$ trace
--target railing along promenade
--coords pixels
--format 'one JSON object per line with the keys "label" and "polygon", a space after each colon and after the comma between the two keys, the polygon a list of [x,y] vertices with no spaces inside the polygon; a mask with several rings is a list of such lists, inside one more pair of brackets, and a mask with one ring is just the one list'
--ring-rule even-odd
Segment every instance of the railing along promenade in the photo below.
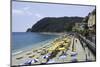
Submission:
{"label": "railing along promenade", "polygon": [[87,38],[81,35],[82,34],[77,34],[78,38],[84,42],[85,44],[86,42],[86,44],[91,51],[92,51],[95,56],[96,54],[96,44],[95,44],[89,40],[87,39],[85,39]]}

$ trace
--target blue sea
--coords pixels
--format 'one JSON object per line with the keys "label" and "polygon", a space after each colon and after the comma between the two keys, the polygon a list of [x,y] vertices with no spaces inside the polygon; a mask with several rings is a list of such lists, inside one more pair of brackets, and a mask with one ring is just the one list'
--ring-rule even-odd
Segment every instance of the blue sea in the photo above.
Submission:
{"label": "blue sea", "polygon": [[12,42],[11,46],[12,50],[12,53],[15,54],[19,53],[28,49],[30,49],[34,47],[41,46],[53,40],[57,37],[58,37],[58,35],[50,34],[34,33],[30,32],[13,32],[12,35]]}

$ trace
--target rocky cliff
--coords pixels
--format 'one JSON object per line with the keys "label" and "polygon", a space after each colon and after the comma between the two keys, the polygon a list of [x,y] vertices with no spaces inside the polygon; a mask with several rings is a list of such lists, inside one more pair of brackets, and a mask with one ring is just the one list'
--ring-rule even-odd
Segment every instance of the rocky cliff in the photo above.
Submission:
{"label": "rocky cliff", "polygon": [[88,27],[91,27],[96,24],[96,10],[94,9],[90,14],[89,12],[88,19]]}

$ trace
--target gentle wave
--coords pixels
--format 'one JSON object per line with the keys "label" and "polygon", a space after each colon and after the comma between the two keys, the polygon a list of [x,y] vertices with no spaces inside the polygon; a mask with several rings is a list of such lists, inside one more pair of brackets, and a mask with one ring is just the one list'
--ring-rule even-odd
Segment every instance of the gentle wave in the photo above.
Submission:
{"label": "gentle wave", "polygon": [[23,52],[24,51],[19,51],[12,53],[12,55],[16,55]]}
{"label": "gentle wave", "polygon": [[[35,44],[38,46],[32,45],[34,46],[30,46],[26,48],[18,50],[17,51],[12,53],[13,56],[21,53],[32,49],[33,47],[37,48],[43,46],[41,47],[49,45],[52,41],[56,39],[55,37],[55,39],[51,39],[44,41],[43,41],[40,43]],[[44,46],[44,44],[45,44],[45,45]]]}
{"label": "gentle wave", "polygon": [[52,35],[54,34],[50,35],[46,34],[34,33],[25,33],[21,32],[23,33],[18,32],[16,33],[17,32],[13,33],[12,44],[12,55],[15,55],[20,53],[24,51],[31,50],[29,49],[35,48],[42,47],[47,44],[54,40],[55,38],[59,36],[60,35]]}

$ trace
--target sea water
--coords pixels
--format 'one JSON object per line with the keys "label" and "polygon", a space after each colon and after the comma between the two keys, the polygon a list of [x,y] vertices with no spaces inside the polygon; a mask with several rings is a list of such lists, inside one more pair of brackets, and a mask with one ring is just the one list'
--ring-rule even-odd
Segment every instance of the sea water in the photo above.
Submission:
{"label": "sea water", "polygon": [[16,54],[20,53],[25,50],[28,49],[30,49],[37,46],[41,46],[47,43],[52,40],[54,40],[57,36],[58,38],[58,35],[52,34],[45,34],[39,33],[25,32],[14,32],[12,33],[11,46],[12,54]]}

